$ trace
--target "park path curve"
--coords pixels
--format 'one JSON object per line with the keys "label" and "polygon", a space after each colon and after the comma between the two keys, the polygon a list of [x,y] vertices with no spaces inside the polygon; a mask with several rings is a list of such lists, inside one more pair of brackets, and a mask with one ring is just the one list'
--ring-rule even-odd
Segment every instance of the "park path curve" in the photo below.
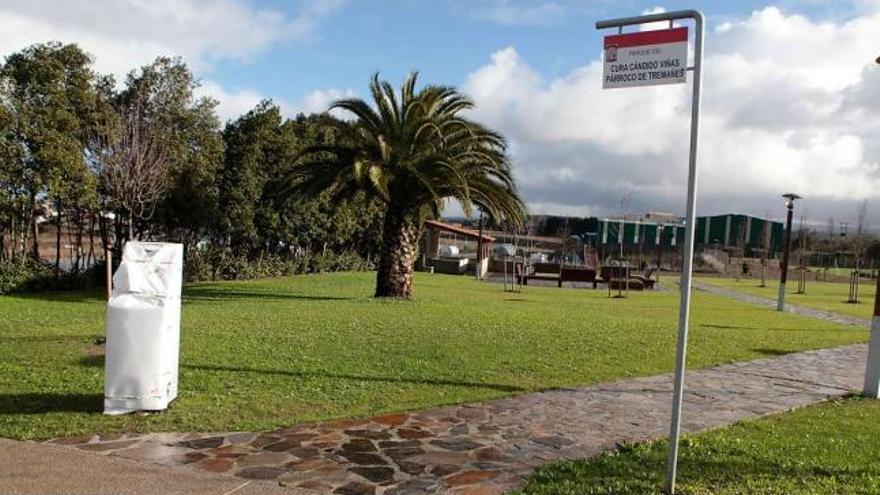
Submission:
{"label": "park path curve", "polygon": [[[827,321],[840,324],[857,326],[870,328],[871,324],[870,319],[862,318],[840,314],[832,312],[795,305],[786,302],[785,307],[785,311],[791,313],[815,319]],[[691,283],[693,288],[700,291],[774,309],[777,309],[777,301],[773,299],[746,293],[710,284],[699,282],[695,280]]]}
{"label": "park path curve", "polygon": [[[555,390],[496,400],[358,420],[308,424],[258,433],[198,434],[155,434],[67,438],[51,441],[83,450],[157,464],[177,466],[247,479],[269,480],[292,489],[344,495],[418,495],[428,493],[499,494],[517,486],[534,468],[556,460],[589,457],[614,449],[620,443],[658,439],[667,433],[672,385],[671,374],[628,379],[583,388]],[[722,426],[744,419],[788,410],[845,394],[862,387],[867,345],[859,344],[695,370],[687,372],[683,428],[687,433]]]}

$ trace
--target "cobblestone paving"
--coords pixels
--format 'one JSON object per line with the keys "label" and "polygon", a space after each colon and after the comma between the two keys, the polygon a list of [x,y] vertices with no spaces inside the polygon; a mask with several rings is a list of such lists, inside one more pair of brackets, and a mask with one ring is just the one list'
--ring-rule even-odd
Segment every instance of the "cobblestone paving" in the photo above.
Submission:
{"label": "cobblestone paving", "polygon": [[[392,495],[416,495],[428,493],[499,494],[517,486],[533,468],[558,459],[588,457],[614,448],[620,442],[654,439],[666,435],[670,413],[671,375],[665,374],[574,389],[555,390],[486,402],[356,420],[301,425],[259,433],[114,435],[56,439],[52,443],[163,465],[174,465],[250,479],[273,480],[281,485],[343,495],[377,494]],[[687,374],[683,430],[690,432],[725,425],[744,418],[779,412],[838,396],[861,387],[867,345],[853,345],[692,371]]]}
{"label": "cobblestone paving", "polygon": [[[870,328],[871,323],[870,319],[865,318],[861,318],[815,309],[790,304],[786,296],[785,311],[791,313],[813,318],[841,324],[858,326]],[[697,290],[734,299],[753,304],[765,306],[773,309],[777,309],[777,301],[773,299],[740,292],[734,290],[694,281],[691,286]]]}

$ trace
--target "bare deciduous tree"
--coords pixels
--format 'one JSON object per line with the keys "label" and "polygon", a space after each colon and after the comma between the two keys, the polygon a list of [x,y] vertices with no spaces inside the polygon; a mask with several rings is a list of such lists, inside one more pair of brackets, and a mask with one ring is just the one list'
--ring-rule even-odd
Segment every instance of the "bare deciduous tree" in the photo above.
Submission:
{"label": "bare deciduous tree", "polygon": [[[734,247],[730,252],[739,259],[734,268],[735,280],[739,281],[740,277],[743,275],[749,275],[749,267],[746,261],[747,242],[746,241],[747,237],[746,222],[744,221],[739,223],[735,234]],[[733,255],[731,258],[731,266],[733,263]]]}
{"label": "bare deciduous tree", "polygon": [[122,110],[120,129],[117,136],[110,139],[101,162],[101,180],[108,193],[117,201],[126,214],[126,240],[130,240],[134,235],[134,219],[147,220],[152,217],[157,201],[164,190],[166,184],[168,147],[160,124],[148,116],[141,101],[137,101]]}
{"label": "bare deciduous tree", "polygon": [[851,275],[849,303],[859,303],[859,289],[861,262],[868,243],[867,232],[868,227],[867,220],[867,213],[868,201],[864,200],[859,205],[857,212],[856,234],[851,243],[851,247],[854,259],[855,269]]}
{"label": "bare deciduous tree", "polygon": [[771,225],[769,217],[768,215],[763,223],[762,232],[762,250],[761,265],[762,269],[761,274],[761,287],[766,287],[766,273],[769,260],[769,254],[773,244],[771,242],[772,238]]}
{"label": "bare deciduous tree", "polygon": [[859,204],[857,212],[857,217],[856,234],[852,244],[853,253],[855,260],[856,271],[860,269],[863,256],[866,249],[868,240],[867,231],[869,227],[867,217],[868,205],[868,201],[864,200]]}

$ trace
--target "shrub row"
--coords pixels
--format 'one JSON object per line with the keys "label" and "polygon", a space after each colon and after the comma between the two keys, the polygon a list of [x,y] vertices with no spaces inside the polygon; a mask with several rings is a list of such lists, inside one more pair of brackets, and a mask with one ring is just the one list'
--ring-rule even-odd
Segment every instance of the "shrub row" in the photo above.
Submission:
{"label": "shrub row", "polygon": [[[186,257],[184,265],[184,277],[187,282],[214,280],[243,280],[312,273],[343,271],[362,271],[375,269],[373,263],[351,252],[338,253],[312,254],[307,253],[294,256],[282,256],[271,254],[254,259],[241,255],[234,255],[229,251],[209,249],[191,249]],[[102,261],[86,270],[74,273],[62,271],[57,278],[53,265],[47,261],[28,259],[0,261],[0,294],[39,292],[43,291],[79,289],[104,286],[105,268]]]}
{"label": "shrub row", "polygon": [[[210,250],[190,250],[184,264],[184,277],[187,282],[214,280],[243,280],[312,273],[343,271],[362,271],[375,269],[373,264],[354,253],[303,254],[296,256],[267,255],[257,259],[250,259],[245,256],[237,256],[227,252]],[[25,293],[55,290],[65,290],[104,286],[105,269],[103,263],[99,263],[84,271],[76,273],[62,271],[59,277],[55,276],[54,266],[50,262],[28,259],[21,261],[0,261],[0,294]]]}
{"label": "shrub row", "polygon": [[373,264],[352,252],[315,254],[306,253],[293,256],[281,256],[273,254],[267,254],[255,259],[242,255],[235,255],[231,251],[207,248],[190,250],[187,254],[184,269],[185,281],[190,282],[213,280],[243,280],[312,273],[343,271],[362,271],[375,269]]}
{"label": "shrub row", "polygon": [[103,263],[96,264],[88,269],[77,272],[61,271],[57,277],[53,264],[43,260],[35,260],[31,258],[0,261],[0,294],[37,292],[51,290],[63,290],[78,289],[102,285],[104,270]]}

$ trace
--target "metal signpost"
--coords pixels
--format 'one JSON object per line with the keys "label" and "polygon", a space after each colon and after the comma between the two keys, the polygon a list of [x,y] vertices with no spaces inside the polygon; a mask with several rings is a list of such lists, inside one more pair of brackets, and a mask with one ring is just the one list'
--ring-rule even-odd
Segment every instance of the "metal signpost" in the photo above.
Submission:
{"label": "metal signpost", "polygon": [[[596,29],[618,28],[618,34],[606,37],[604,45],[605,72],[603,76],[603,88],[613,88],[678,83],[685,83],[685,70],[693,70],[693,80],[685,240],[681,281],[681,293],[679,313],[677,351],[667,467],[666,490],[669,495],[675,494],[675,486],[681,417],[684,372],[686,360],[687,339],[691,289],[697,178],[697,159],[701,94],[701,71],[703,52],[705,18],[701,12],[696,10],[685,10],[596,22]],[[687,28],[672,28],[673,20],[693,19],[695,23],[695,54],[693,67],[686,67],[687,43]],[[668,21],[670,29],[623,34],[623,28],[627,26]]]}
{"label": "metal signpost", "polygon": [[878,276],[876,289],[873,315],[871,325],[871,331],[863,392],[868,397],[876,399],[880,399],[880,276]]}
{"label": "metal signpost", "polygon": [[[875,296],[874,308],[871,326],[871,332],[863,392],[867,396],[871,398],[880,399],[880,275],[878,275]],[[876,60],[876,64],[880,64],[880,55]]]}

